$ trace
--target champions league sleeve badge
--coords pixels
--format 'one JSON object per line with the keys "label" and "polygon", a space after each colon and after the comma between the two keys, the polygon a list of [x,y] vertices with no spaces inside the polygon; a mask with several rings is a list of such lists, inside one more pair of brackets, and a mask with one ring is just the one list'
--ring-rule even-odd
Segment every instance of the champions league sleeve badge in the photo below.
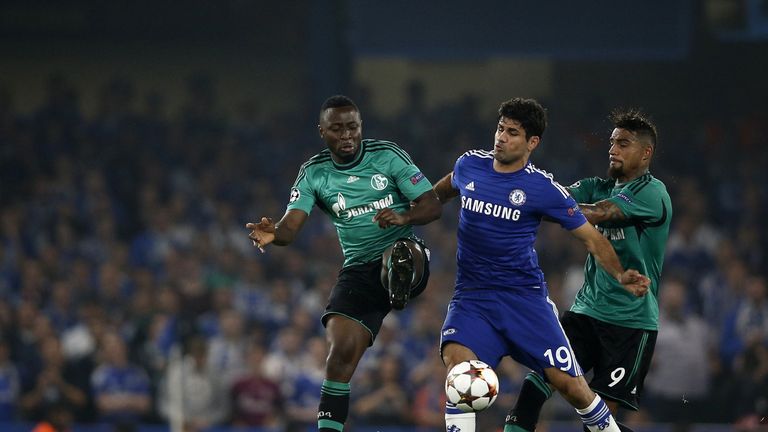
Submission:
{"label": "champions league sleeve badge", "polygon": [[522,189],[516,189],[509,193],[509,200],[511,204],[515,206],[519,206],[523,205],[526,201],[526,195]]}
{"label": "champions league sleeve badge", "polygon": [[289,203],[292,203],[296,201],[300,198],[300,191],[296,188],[292,188],[291,191],[289,201]]}

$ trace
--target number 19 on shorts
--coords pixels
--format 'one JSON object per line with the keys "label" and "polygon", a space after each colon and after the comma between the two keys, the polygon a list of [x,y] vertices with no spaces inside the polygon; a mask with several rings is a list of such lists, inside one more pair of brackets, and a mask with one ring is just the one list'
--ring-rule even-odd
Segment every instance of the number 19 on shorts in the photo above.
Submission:
{"label": "number 19 on shorts", "polygon": [[561,346],[557,348],[553,356],[553,351],[551,348],[545,351],[544,355],[548,360],[552,367],[557,367],[563,371],[568,371],[573,367],[573,362],[571,354],[569,349],[565,346]]}

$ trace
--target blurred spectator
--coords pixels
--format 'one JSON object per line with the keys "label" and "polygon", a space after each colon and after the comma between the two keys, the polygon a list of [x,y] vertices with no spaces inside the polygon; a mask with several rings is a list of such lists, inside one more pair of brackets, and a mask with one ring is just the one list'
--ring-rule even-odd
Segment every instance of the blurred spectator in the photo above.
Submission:
{"label": "blurred spectator", "polygon": [[278,383],[264,375],[263,370],[266,351],[263,347],[256,343],[246,344],[247,350],[247,369],[234,382],[231,388],[232,408],[232,426],[248,426],[273,427],[281,425],[284,417],[284,397]]}
{"label": "blurred spectator", "polygon": [[246,368],[246,351],[248,344],[248,340],[244,331],[244,324],[242,316],[236,311],[232,309],[228,309],[221,312],[219,316],[219,333],[211,339],[208,348],[208,364],[214,369],[222,372],[221,378],[227,386],[231,384],[232,380]]}
{"label": "blurred spectator", "polygon": [[652,366],[646,381],[648,396],[644,399],[652,408],[654,421],[676,423],[676,430],[687,430],[691,423],[704,420],[701,415],[707,411],[707,400],[710,388],[709,383],[711,349],[709,344],[708,329],[704,321],[687,309],[686,288],[683,281],[669,278],[658,288],[661,296],[659,303],[661,307],[659,325],[660,329],[655,349]]}
{"label": "blurred spectator", "polygon": [[53,335],[40,341],[39,347],[42,364],[36,380],[31,387],[24,390],[19,403],[25,418],[36,421],[44,420],[49,411],[55,407],[57,411],[66,410],[69,418],[80,421],[87,420],[85,409],[88,407],[88,393],[87,382],[83,382],[75,364],[66,362],[59,339]]}
{"label": "blurred spectator", "polygon": [[729,384],[728,397],[732,402],[735,416],[741,423],[748,424],[768,410],[768,350],[768,286],[764,277],[751,276],[746,283],[745,297],[728,320],[724,330],[721,351],[727,358],[732,358],[733,379]]}
{"label": "blurred spectator", "polygon": [[768,346],[768,289],[764,278],[753,276],[746,278],[744,296],[739,303],[730,313],[724,324],[720,348],[723,359],[726,364],[731,365],[742,354],[751,347],[762,346]]}
{"label": "blurred spectator", "polygon": [[357,424],[370,426],[404,426],[410,423],[410,404],[407,390],[403,385],[403,374],[399,357],[392,355],[385,355],[378,363],[376,368],[370,371],[370,381],[364,382],[356,392],[356,398],[352,402],[352,410]]}
{"label": "blurred spectator", "polygon": [[76,361],[95,361],[95,357],[97,349],[97,343],[107,329],[107,318],[104,310],[96,303],[92,300],[86,299],[79,305],[78,312],[78,323],[74,326],[64,332],[61,337],[62,341],[62,346],[65,356],[69,359]]}
{"label": "blurred spectator", "polygon": [[7,341],[0,338],[0,421],[13,421],[16,417],[18,400],[20,393],[20,384],[19,375],[15,365],[11,362],[10,355],[10,347]]}
{"label": "blurred spectator", "polygon": [[[736,254],[733,243],[725,238],[716,255],[715,265],[704,273],[704,277],[691,293],[691,300],[695,311],[700,314],[711,327],[713,332],[720,331],[728,313],[735,307],[743,293],[743,287],[747,274],[747,268],[743,261]],[[670,269],[669,274],[676,275]]]}
{"label": "blurred spectator", "polygon": [[317,410],[320,400],[320,389],[325,376],[325,364],[328,353],[328,346],[324,338],[316,336],[308,340],[306,344],[306,350],[301,359],[301,363],[296,372],[293,379],[287,382],[286,405],[286,432],[306,432],[317,427]]}
{"label": "blurred spectator", "polygon": [[446,401],[445,388],[445,367],[439,355],[434,355],[426,357],[411,370],[407,380],[413,384],[413,399],[410,403],[410,410],[413,421],[418,430],[430,431],[445,427],[445,405]]}
{"label": "blurred spectator", "polygon": [[72,283],[67,280],[58,280],[52,284],[50,299],[44,312],[51,320],[52,325],[58,334],[72,327],[77,323],[76,308],[76,302],[78,300],[73,298],[73,290]]}
{"label": "blurred spectator", "polygon": [[[294,380],[296,375],[301,367],[304,336],[299,329],[289,326],[280,330],[276,338],[276,342],[270,351],[265,357],[263,367],[263,371],[265,376],[284,386]],[[280,389],[285,393],[288,393],[289,388],[284,387]]]}
{"label": "blurred spectator", "polygon": [[100,420],[112,423],[138,423],[148,414],[151,408],[150,382],[146,372],[141,368],[129,362],[125,343],[119,335],[113,332],[108,332],[101,337],[99,355],[100,361],[91,378],[92,390]]}
{"label": "blurred spectator", "polygon": [[[687,209],[675,215],[673,222],[675,229],[671,231],[666,251],[664,272],[675,274],[683,278],[686,284],[695,285],[699,283],[701,275],[713,264],[714,260],[713,254],[716,249],[714,245],[718,243],[717,233],[710,227],[703,224],[699,215]],[[677,208],[684,208],[680,203],[676,203]]]}
{"label": "blurred spectator", "polygon": [[376,370],[380,368],[381,363],[386,357],[397,358],[404,358],[406,350],[404,345],[405,341],[401,336],[400,331],[402,323],[401,315],[393,314],[388,314],[384,319],[380,330],[377,336],[375,344],[367,350],[358,367],[364,373],[370,375],[370,373],[376,374]]}
{"label": "blurred spectator", "polygon": [[187,353],[177,362],[169,364],[162,382],[158,398],[158,411],[166,421],[172,419],[172,410],[176,407],[180,407],[185,422],[184,427],[187,432],[197,432],[222,423],[228,416],[228,397],[227,390],[219,377],[220,371],[209,366],[207,356],[207,341],[199,336],[193,336],[187,344]]}

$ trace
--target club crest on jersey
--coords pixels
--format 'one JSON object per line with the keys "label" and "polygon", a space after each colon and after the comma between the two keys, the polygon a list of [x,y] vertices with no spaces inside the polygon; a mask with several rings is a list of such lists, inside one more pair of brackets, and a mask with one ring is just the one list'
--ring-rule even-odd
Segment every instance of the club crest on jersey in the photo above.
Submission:
{"label": "club crest on jersey", "polygon": [[510,193],[508,198],[509,198],[510,203],[516,206],[520,206],[524,204],[526,201],[526,195],[523,190],[519,189],[516,189],[511,192]]}
{"label": "club crest on jersey", "polygon": [[388,181],[387,177],[381,174],[375,174],[371,179],[371,187],[376,190],[384,190],[388,185]]}
{"label": "club crest on jersey", "polygon": [[296,188],[292,188],[290,194],[289,203],[292,203],[296,201],[300,198],[300,191]]}

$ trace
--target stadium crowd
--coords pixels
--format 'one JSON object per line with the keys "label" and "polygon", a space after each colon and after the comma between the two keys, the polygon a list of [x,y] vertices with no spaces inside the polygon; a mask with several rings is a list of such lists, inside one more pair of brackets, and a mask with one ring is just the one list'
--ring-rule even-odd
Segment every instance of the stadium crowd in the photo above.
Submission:
{"label": "stadium crowd", "polygon": [[[95,115],[84,116],[78,91],[60,74],[48,81],[47,100],[32,113],[19,113],[8,91],[0,88],[0,422],[120,423],[123,427],[172,421],[182,405],[191,432],[214,426],[254,426],[290,431],[314,430],[327,349],[319,319],[342,258],[333,228],[324,218],[311,217],[295,248],[269,247],[263,255],[249,243],[244,223],[263,214],[282,215],[296,173],[291,170],[323,147],[316,135],[316,106],[292,113],[273,113],[265,100],[240,102],[225,116],[212,77],[190,77],[182,110],[172,113],[163,93],[138,94],[130,79],[114,79],[103,86]],[[755,109],[673,113],[644,106],[658,122],[661,136],[653,173],[669,186],[675,211],[661,287],[661,328],[640,416],[633,421],[732,423],[745,430],[757,427],[759,416],[768,414],[768,304],[766,232],[761,223],[767,219],[768,113]],[[352,382],[351,425],[418,426],[430,431],[443,429],[443,368],[437,352],[440,327],[453,288],[456,208],[447,205],[441,220],[419,229],[432,251],[432,274],[428,290],[403,311],[391,314]],[[362,110],[364,137],[390,137],[408,151],[433,183],[450,170],[457,156],[470,148],[490,148],[495,118],[483,118],[477,100],[470,96],[451,104],[427,106],[424,85],[415,82],[407,87],[406,103],[398,115],[385,118],[376,113],[364,88],[350,94]],[[563,100],[544,101],[550,112],[550,127],[533,162],[565,184],[585,176],[603,176],[607,165],[609,105]],[[554,227],[546,227],[539,238],[540,262],[550,283],[551,298],[565,311],[580,287],[584,252]],[[499,428],[525,372],[511,361],[501,365],[502,395],[484,419]],[[553,407],[550,419],[573,420],[573,412]]]}

